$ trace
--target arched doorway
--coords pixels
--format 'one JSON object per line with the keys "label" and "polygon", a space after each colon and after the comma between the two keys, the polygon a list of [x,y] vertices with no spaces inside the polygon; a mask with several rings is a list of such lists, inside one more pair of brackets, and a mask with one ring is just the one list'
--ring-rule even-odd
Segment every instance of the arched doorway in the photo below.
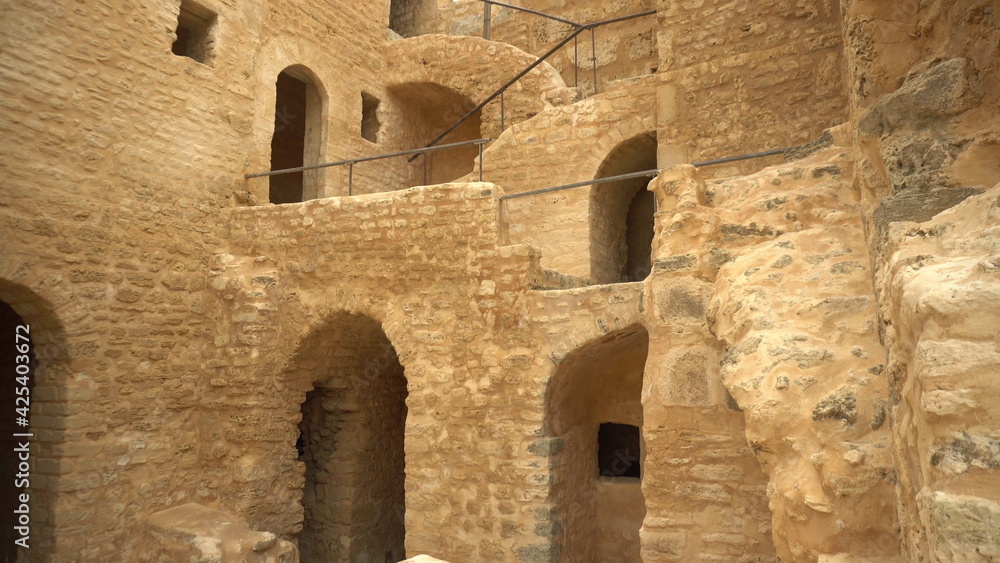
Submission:
{"label": "arched doorway", "polygon": [[[645,189],[652,177],[617,181],[596,185],[592,188],[590,200],[590,227],[591,283],[600,284],[639,281],[646,278],[651,271],[651,253],[655,210],[654,195]],[[598,169],[597,178],[605,178],[657,168],[657,144],[654,132],[634,137],[622,143],[611,152]]]}
{"label": "arched doorway", "polygon": [[[0,331],[6,343],[0,351],[0,370],[7,375],[6,384],[0,392],[0,401],[8,414],[0,424],[4,433],[0,445],[8,454],[0,463],[0,469],[5,476],[0,492],[10,508],[0,520],[4,526],[3,538],[6,543],[0,551],[0,561],[12,561],[14,542],[25,534],[12,526],[21,524],[21,494],[28,494],[30,529],[29,549],[17,548],[25,556],[41,553],[69,559],[69,552],[56,546],[56,535],[72,538],[75,530],[58,527],[59,502],[65,502],[72,493],[59,496],[60,484],[64,476],[73,470],[63,467],[65,420],[68,409],[80,406],[71,401],[59,402],[56,397],[73,397],[66,384],[71,363],[64,329],[54,314],[52,304],[24,286],[0,279]],[[16,481],[16,474],[24,471],[23,462],[28,464],[27,488]],[[26,463],[20,458],[25,442],[29,442],[29,459]],[[27,429],[18,424],[18,418],[27,418],[29,423]],[[25,417],[25,397],[29,398],[29,406]],[[14,436],[27,433],[30,437]]]}
{"label": "arched doorway", "polygon": [[310,385],[301,406],[302,416],[296,446],[306,474],[302,500],[304,514],[303,529],[298,539],[303,561],[363,561],[380,563],[405,559],[405,470],[404,433],[407,411],[407,382],[394,348],[377,322],[367,317],[343,313],[335,316],[307,338],[295,357],[296,369]]}
{"label": "arched doorway", "polygon": [[[285,69],[277,76],[276,85],[274,128],[271,144],[271,171],[301,167],[320,163],[324,123],[324,108],[322,91],[313,74],[303,66],[295,65]],[[269,198],[271,203],[279,204],[300,202],[318,197],[322,173],[321,169],[269,176]]]}
{"label": "arched doorway", "polygon": [[608,335],[575,351],[560,364],[549,386],[546,398],[546,421],[552,435],[564,441],[553,463],[554,480],[551,495],[558,522],[562,527],[560,561],[570,562],[593,561],[639,561],[639,532],[646,510],[641,488],[642,462],[645,456],[641,432],[643,420],[641,397],[643,375],[648,349],[648,332],[640,326],[633,326]]}

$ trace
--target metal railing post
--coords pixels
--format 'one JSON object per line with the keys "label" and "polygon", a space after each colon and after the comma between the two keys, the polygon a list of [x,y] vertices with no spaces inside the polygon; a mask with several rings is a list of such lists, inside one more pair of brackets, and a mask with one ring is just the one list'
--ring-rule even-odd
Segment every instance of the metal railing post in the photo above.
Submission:
{"label": "metal railing post", "polygon": [[578,35],[574,35],[574,87],[579,87],[579,65],[580,67],[578,44]]}
{"label": "metal railing post", "polygon": [[500,95],[501,117],[501,132],[505,131],[505,91],[502,91]]}
{"label": "metal railing post", "polygon": [[479,143],[478,147],[479,157],[479,181],[482,182],[483,180],[483,145]]}
{"label": "metal railing post", "polygon": [[349,190],[348,195],[350,196],[352,195],[353,187],[353,169],[354,163],[352,162],[348,164],[349,172]]}
{"label": "metal railing post", "polygon": [[489,2],[484,2],[484,10],[483,33],[483,38],[487,40],[491,40],[491,12],[492,4]]}
{"label": "metal railing post", "polygon": [[598,92],[597,57],[596,59],[596,27],[591,27],[592,49],[592,55],[594,87],[594,94],[596,95]]}
{"label": "metal railing post", "polygon": [[429,170],[428,153],[423,153],[423,174],[424,180],[423,185],[428,185],[429,177],[429,173],[428,175]]}

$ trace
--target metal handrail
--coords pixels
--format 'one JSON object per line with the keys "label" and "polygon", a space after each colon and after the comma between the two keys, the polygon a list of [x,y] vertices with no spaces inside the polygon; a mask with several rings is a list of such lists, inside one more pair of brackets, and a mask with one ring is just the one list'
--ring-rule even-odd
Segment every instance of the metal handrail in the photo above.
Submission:
{"label": "metal handrail", "polygon": [[275,170],[264,172],[244,175],[245,179],[279,175],[330,167],[348,165],[349,169],[349,190],[348,195],[352,195],[353,179],[353,166],[357,163],[410,155],[415,155],[410,161],[422,155],[424,156],[424,182],[428,182],[428,168],[427,153],[435,151],[470,145],[478,145],[479,151],[479,180],[482,181],[483,155],[483,145],[490,142],[490,137],[434,146],[430,146],[364,157],[355,158],[293,168]]}
{"label": "metal handrail", "polygon": [[[645,177],[652,177],[657,175],[667,168],[647,170],[591,180],[511,194],[502,195],[500,199],[505,200],[558,191],[579,187]],[[787,148],[727,157],[692,163],[692,166],[701,167],[782,154],[801,147],[801,145]]]}
{"label": "metal handrail", "polygon": [[[515,10],[529,13],[557,21],[578,27],[582,26],[582,24],[539,11],[523,7],[513,5],[493,0],[480,0],[479,1],[485,3],[484,10],[488,10],[491,4]],[[491,32],[484,28],[484,38],[489,39],[487,35]],[[490,21],[487,17],[486,22]]]}
{"label": "metal handrail", "polygon": [[[597,27],[656,14],[656,10],[648,10],[643,12],[608,19],[581,25],[565,38],[489,96],[483,101],[427,144],[427,148],[433,146],[498,97],[501,97],[501,130],[503,130],[503,92],[519,80],[572,40],[576,39],[579,34],[587,30],[593,31]],[[593,60],[595,95],[597,91],[597,83],[596,76],[597,68],[596,55]],[[408,160],[412,162],[417,157],[412,157]],[[578,56],[576,67],[578,67]]]}

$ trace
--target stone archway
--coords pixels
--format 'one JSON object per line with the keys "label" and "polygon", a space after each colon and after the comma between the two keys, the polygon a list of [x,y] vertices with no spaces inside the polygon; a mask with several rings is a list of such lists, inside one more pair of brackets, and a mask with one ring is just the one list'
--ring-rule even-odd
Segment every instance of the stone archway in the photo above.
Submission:
{"label": "stone archway", "polygon": [[[0,498],[8,502],[7,515],[0,519],[5,527],[4,537],[6,544],[0,554],[0,559],[14,561],[18,552],[57,554],[56,536],[57,532],[55,516],[60,500],[59,481],[68,471],[63,467],[65,418],[70,407],[65,398],[71,396],[66,387],[66,374],[70,360],[64,330],[54,314],[52,304],[25,286],[0,279],[0,331],[7,343],[0,352],[0,367],[7,378],[0,400],[6,411],[2,444],[7,454],[0,464],[5,479]],[[28,505],[30,549],[15,548],[14,541],[25,535],[12,526],[21,524],[22,514],[16,514],[23,504]],[[27,460],[22,462],[19,452],[28,441]],[[29,424],[25,427],[18,424],[17,418],[26,418]],[[28,494],[28,503],[21,503],[21,494]],[[28,437],[14,437],[15,433],[32,435]],[[83,396],[80,391],[74,390],[72,396]]]}
{"label": "stone archway", "polygon": [[[595,284],[640,281],[651,273],[651,251],[655,208],[653,194],[645,189],[653,177],[624,180],[596,185],[590,191],[590,226],[591,282]],[[619,144],[604,160],[598,170],[597,179],[654,169],[657,167],[657,143],[655,133],[646,133],[631,138]]]}
{"label": "stone archway", "polygon": [[562,528],[560,561],[639,561],[639,531],[646,513],[641,487],[642,461],[645,456],[641,433],[643,418],[641,395],[643,375],[648,349],[648,333],[643,327],[636,325],[615,332],[583,346],[569,355],[560,365],[550,383],[546,399],[546,422],[552,435],[563,442],[553,464],[554,479],[551,496],[558,521]]}
{"label": "stone archway", "polygon": [[407,411],[407,382],[394,348],[377,322],[365,316],[340,313],[333,316],[306,338],[295,355],[293,378],[307,388],[302,397],[296,444],[305,475],[302,502],[304,514],[303,528],[298,538],[303,561],[356,561],[379,562],[405,560],[405,470],[404,433]]}

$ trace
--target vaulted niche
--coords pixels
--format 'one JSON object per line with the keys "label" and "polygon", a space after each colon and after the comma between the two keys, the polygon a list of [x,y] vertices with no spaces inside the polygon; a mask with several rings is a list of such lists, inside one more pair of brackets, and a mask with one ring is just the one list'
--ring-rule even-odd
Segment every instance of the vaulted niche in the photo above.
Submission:
{"label": "vaulted niche", "polygon": [[[392,106],[396,108],[401,118],[392,129],[395,142],[402,148],[422,147],[455,123],[475,107],[475,103],[465,95],[439,84],[424,82],[411,82],[392,86],[388,91]],[[478,148],[474,144],[428,153],[410,162],[409,158],[400,159],[400,166],[405,166],[397,172],[403,177],[401,188],[423,185],[431,185],[454,181],[472,172],[478,156]],[[481,138],[481,111],[474,114],[436,144],[441,145],[477,139]]]}
{"label": "vaulted niche", "polygon": [[[324,127],[324,112],[322,92],[311,72],[300,66],[294,66],[286,69],[277,76],[274,128],[271,144],[271,170],[295,168],[319,163],[321,156],[321,143]],[[321,169],[269,176],[269,202],[277,204],[300,202],[317,197],[323,173]]]}
{"label": "vaulted niche", "polygon": [[378,323],[367,317],[343,313],[335,316],[322,328],[309,336],[296,356],[295,364],[304,381],[312,381],[301,405],[302,416],[297,435],[298,460],[306,466],[302,502],[304,513],[303,528],[298,538],[302,561],[399,561],[405,558],[405,470],[404,431],[407,415],[407,381],[394,349]]}
{"label": "vaulted niche", "polygon": [[[645,189],[653,177],[647,177],[599,184],[592,187],[590,199],[590,229],[591,283],[602,284],[644,280],[651,271],[651,251],[653,238],[655,202],[654,195]],[[656,138],[654,132],[634,137],[622,143],[611,152],[599,168],[597,178],[606,178],[656,168]]]}
{"label": "vaulted niche", "polygon": [[554,478],[551,495],[561,536],[555,539],[561,544],[560,561],[573,563],[581,561],[639,561],[639,532],[646,511],[641,489],[641,471],[644,455],[641,433],[643,418],[641,395],[644,368],[648,350],[648,332],[639,325],[612,333],[582,347],[568,356],[559,366],[550,383],[546,398],[546,421],[552,436],[561,441],[552,461]]}

